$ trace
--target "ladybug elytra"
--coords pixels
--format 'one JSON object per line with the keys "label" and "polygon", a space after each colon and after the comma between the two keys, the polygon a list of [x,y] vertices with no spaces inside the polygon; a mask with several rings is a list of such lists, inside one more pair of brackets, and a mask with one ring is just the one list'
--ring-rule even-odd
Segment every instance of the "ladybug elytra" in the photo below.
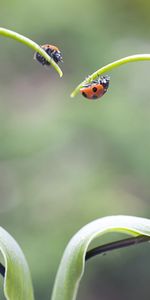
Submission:
{"label": "ladybug elytra", "polygon": [[88,99],[90,99],[94,100],[99,98],[103,96],[106,92],[109,86],[110,77],[106,75],[107,76],[102,76],[95,80],[94,80],[91,82],[84,85],[83,86],[80,90],[80,93],[85,97]]}

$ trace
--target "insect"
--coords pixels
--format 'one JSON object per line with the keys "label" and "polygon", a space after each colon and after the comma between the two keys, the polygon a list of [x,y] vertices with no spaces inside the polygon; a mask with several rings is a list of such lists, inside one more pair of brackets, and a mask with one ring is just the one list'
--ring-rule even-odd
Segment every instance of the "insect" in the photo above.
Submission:
{"label": "insect", "polygon": [[[53,45],[45,44],[46,45],[42,45],[41,47],[57,64],[60,62],[62,62],[62,57],[61,53],[57,47]],[[36,52],[34,55],[34,59],[36,60],[43,65],[50,66],[50,64],[40,53]]]}
{"label": "insect", "polygon": [[89,99],[93,99],[94,100],[99,98],[103,96],[106,92],[109,86],[110,77],[106,75],[107,76],[102,76],[97,78],[99,79],[94,80],[91,82],[84,85],[83,86],[80,90],[80,93],[85,97]]}

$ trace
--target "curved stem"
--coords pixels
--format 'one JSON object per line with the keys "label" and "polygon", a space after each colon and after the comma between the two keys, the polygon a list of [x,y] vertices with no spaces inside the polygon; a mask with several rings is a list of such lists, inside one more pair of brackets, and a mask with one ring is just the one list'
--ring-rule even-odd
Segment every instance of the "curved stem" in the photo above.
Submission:
{"label": "curved stem", "polygon": [[136,54],[138,55],[133,55],[125,57],[121,59],[115,61],[111,63],[106,65],[95,72],[87,78],[81,83],[77,86],[71,94],[70,96],[73,98],[79,91],[85,83],[88,83],[92,81],[102,74],[106,72],[108,72],[115,68],[127,63],[133,62],[142,61],[150,60],[150,54]]}
{"label": "curved stem", "polygon": [[150,236],[140,235],[139,236],[125,239],[117,241],[100,246],[97,247],[88,251],[86,254],[85,260],[88,260],[93,257],[97,255],[107,253],[105,252],[111,251],[115,249],[118,249],[134,245],[141,243],[146,242],[150,240]]}
{"label": "curved stem", "polygon": [[[125,239],[117,241],[100,246],[97,247],[90,250],[86,253],[85,259],[86,261],[93,257],[94,257],[100,254],[105,254],[105,253],[113,250],[127,247],[138,244],[145,242],[150,241],[150,236],[140,235],[139,236]],[[4,278],[5,274],[5,268],[1,262],[0,264],[0,273]]]}
{"label": "curved stem", "polygon": [[5,274],[5,268],[1,262],[0,264],[0,273],[4,278]]}
{"label": "curved stem", "polygon": [[59,67],[45,51],[36,43],[30,39],[22,35],[10,30],[0,27],[0,35],[14,39],[26,45],[31,48],[36,52],[40,53],[54,68],[58,73],[60,76],[61,78],[63,74],[60,68]]}

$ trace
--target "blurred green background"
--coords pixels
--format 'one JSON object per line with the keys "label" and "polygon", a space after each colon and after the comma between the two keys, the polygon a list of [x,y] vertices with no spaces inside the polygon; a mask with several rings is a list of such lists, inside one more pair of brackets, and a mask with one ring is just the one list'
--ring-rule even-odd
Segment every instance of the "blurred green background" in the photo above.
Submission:
{"label": "blurred green background", "polygon": [[[0,14],[1,26],[21,33],[41,44],[48,43],[57,45],[62,50],[64,62],[62,66],[64,76],[61,80],[53,68],[45,69],[33,59],[33,51],[25,46],[7,38],[0,37],[0,225],[10,232],[22,247],[30,266],[37,300],[50,298],[52,287],[61,256],[68,241],[75,232],[87,223],[99,217],[115,214],[125,214],[149,217],[150,179],[150,89],[149,62],[141,62],[123,66],[111,72],[110,88],[105,96],[98,101],[88,101],[80,95],[73,99],[69,96],[74,87],[87,76],[105,64],[128,55],[140,53],[150,53],[149,16],[150,4],[148,0],[117,1],[76,0],[48,1],[28,0],[24,1],[14,0],[0,0]],[[87,263],[85,275],[80,288],[78,299],[94,300],[101,299],[105,300],[145,299],[149,298],[149,244],[117,251],[95,258]],[[112,235],[108,240],[119,238]]]}

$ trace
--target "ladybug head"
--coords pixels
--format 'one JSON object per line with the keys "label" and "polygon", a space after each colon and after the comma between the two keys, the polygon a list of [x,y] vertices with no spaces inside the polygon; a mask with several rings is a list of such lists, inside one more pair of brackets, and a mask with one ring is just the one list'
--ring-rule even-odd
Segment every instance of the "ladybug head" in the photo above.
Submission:
{"label": "ladybug head", "polygon": [[102,84],[105,89],[108,89],[110,80],[110,78],[107,74],[106,76],[102,76],[99,78],[99,82]]}
{"label": "ladybug head", "polygon": [[57,63],[59,63],[61,61],[62,62],[63,61],[62,58],[61,52],[57,50],[48,48],[49,49],[46,49],[47,54]]}
{"label": "ladybug head", "polygon": [[61,61],[62,63],[63,61],[62,57],[61,52],[57,51],[54,51],[54,52],[53,56],[52,56],[55,62],[57,63]]}

